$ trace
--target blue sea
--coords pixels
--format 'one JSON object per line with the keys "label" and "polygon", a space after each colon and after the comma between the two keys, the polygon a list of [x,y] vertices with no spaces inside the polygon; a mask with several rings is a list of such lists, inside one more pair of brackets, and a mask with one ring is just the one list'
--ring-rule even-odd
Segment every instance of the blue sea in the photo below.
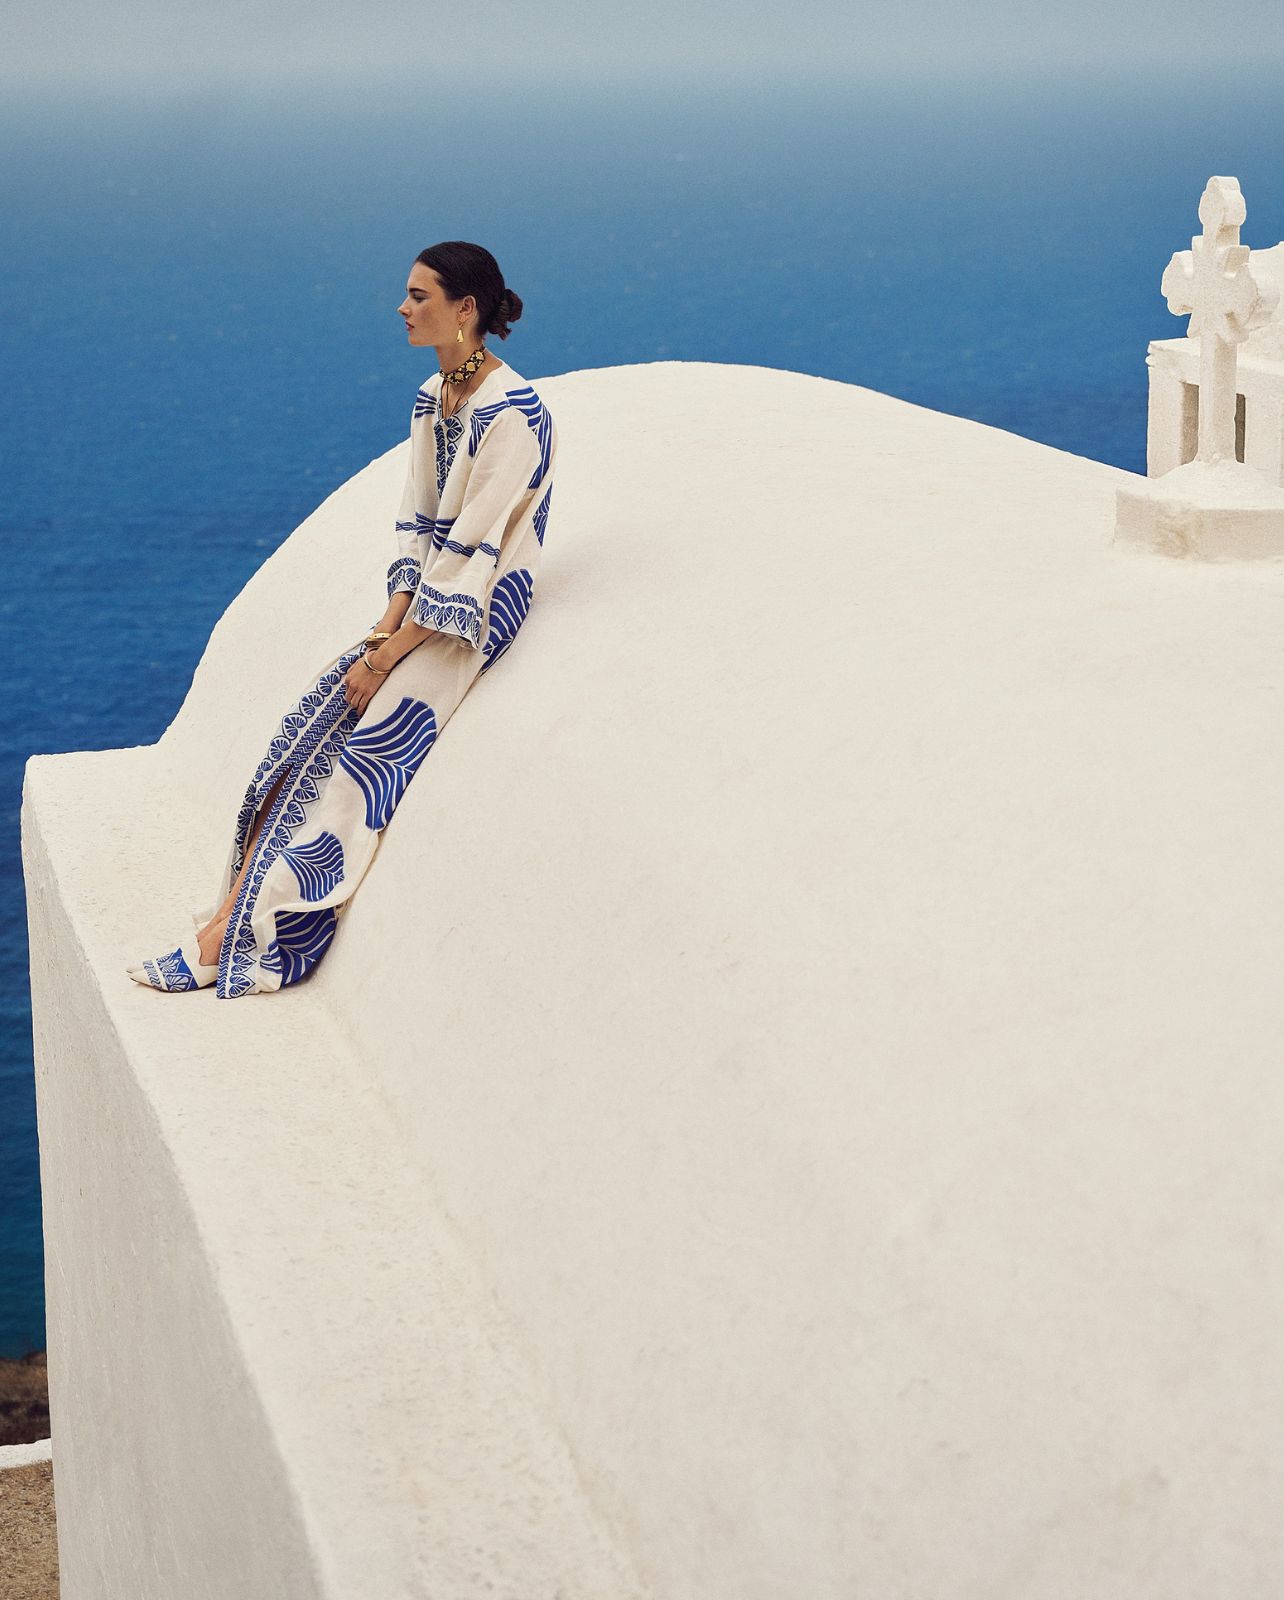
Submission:
{"label": "blue sea", "polygon": [[478,103],[449,106],[431,84],[250,92],[182,87],[160,93],[11,100],[0,111],[0,516],[5,562],[0,632],[7,697],[0,756],[0,1355],[44,1346],[41,1231],[19,819],[23,763],[31,753],[152,743],[177,712],[213,623],[268,553],[336,486],[406,434],[412,393],[431,369],[432,353],[408,349],[396,312],[415,253],[442,238],[487,244],[527,309],[501,353],[529,377],[655,359],[752,363],[856,382],[1138,472],[1144,471],[1147,341],[1185,331],[1158,293],[1163,266],[1199,229],[1195,208],[1209,175],[1237,175],[1249,202],[1244,241],[1260,247],[1284,238],[1284,112],[1276,84],[1162,80],[1141,66],[1095,75],[795,83],[741,76],[585,88],[544,81],[494,86]]}

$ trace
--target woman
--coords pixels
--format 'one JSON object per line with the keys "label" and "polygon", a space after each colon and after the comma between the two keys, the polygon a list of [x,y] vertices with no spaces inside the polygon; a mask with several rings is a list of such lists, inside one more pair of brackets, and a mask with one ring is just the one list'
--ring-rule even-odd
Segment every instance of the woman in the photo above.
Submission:
{"label": "woman", "polygon": [[400,311],[411,345],[434,347],[439,368],[420,389],[414,403],[405,489],[396,522],[397,555],[389,567],[387,609],[368,637],[332,662],[283,719],[247,790],[220,889],[228,890],[221,903],[196,918],[197,932],[168,953],[127,968],[137,983],[172,992],[214,985],[220,999],[273,991],[297,981],[317,964],[333,939],[339,911],[363,876],[406,786],[471,683],[506,651],[529,609],[550,503],[557,430],[532,386],[484,345],[488,332],[505,339],[522,309],[488,250],[451,240],[422,251],[411,270]]}

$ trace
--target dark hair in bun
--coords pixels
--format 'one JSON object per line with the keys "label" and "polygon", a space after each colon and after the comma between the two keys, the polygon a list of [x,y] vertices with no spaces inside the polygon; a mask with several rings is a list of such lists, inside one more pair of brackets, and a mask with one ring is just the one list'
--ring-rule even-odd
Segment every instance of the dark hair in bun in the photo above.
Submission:
{"label": "dark hair in bun", "polygon": [[509,336],[510,324],[520,319],[523,307],[521,299],[504,285],[503,276],[493,255],[481,246],[463,241],[446,241],[427,248],[418,255],[417,261],[436,273],[448,298],[455,302],[470,294],[475,298],[478,309],[478,325],[482,334],[492,333],[504,340]]}

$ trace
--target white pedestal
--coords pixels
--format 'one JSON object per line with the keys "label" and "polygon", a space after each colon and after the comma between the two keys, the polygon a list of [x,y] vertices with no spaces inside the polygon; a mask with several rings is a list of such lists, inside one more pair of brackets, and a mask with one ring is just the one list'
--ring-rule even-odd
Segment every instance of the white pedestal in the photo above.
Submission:
{"label": "white pedestal", "polygon": [[1115,541],[1145,545],[1168,556],[1209,561],[1246,560],[1284,561],[1284,490],[1275,485],[1258,469],[1228,459],[1211,463],[1195,460],[1153,478],[1141,478],[1117,491]]}

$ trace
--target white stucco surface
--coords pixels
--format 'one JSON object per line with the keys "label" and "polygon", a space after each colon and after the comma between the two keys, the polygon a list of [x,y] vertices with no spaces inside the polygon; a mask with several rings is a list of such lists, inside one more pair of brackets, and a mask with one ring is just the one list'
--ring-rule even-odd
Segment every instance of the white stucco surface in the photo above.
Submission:
{"label": "white stucco surface", "polygon": [[[284,1596],[892,1600],[1190,1600],[1275,1593],[1284,1579],[1280,1223],[1283,850],[1277,816],[1284,573],[1270,563],[1184,563],[1111,542],[1120,471],[852,386],[758,368],[661,363],[534,380],[560,426],[559,483],[535,606],[507,658],[470,693],[409,789],[315,979],[281,994],[231,1002],[138,989],[122,971],[209,898],[244,784],[281,709],[377,612],[402,461],[398,448],[343,486],[265,566],[219,624],[180,716],[156,748],[34,760],[24,807],[50,1296],[50,1374],[64,1600]],[[459,847],[426,882],[419,842],[445,829]]]}

